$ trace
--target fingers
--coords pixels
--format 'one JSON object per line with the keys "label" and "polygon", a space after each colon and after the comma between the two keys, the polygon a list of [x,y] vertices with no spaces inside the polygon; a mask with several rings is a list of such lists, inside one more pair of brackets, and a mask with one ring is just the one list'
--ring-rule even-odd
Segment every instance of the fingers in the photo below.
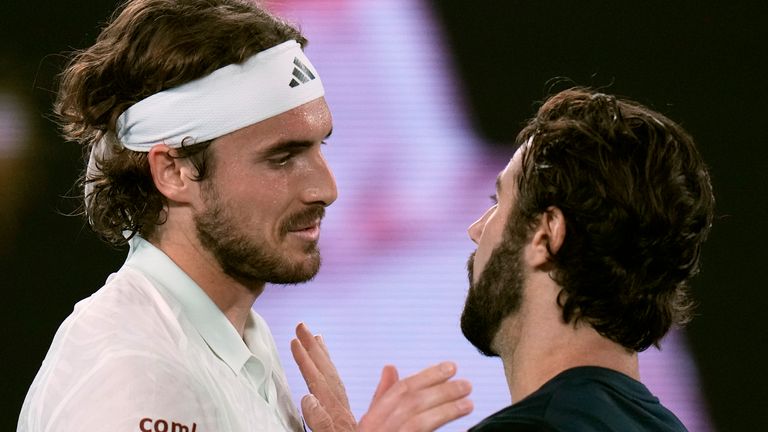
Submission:
{"label": "fingers", "polygon": [[293,356],[309,390],[313,394],[325,405],[330,407],[331,405],[340,403],[331,389],[323,375],[317,367],[309,354],[299,340],[295,339],[291,341],[291,351]]}
{"label": "fingers", "polygon": [[399,377],[397,370],[394,366],[388,365],[383,368],[380,380],[373,397],[369,409],[373,406],[380,397],[384,394],[398,381]]}
{"label": "fingers", "polygon": [[474,407],[472,402],[466,398],[442,404],[423,412],[419,415],[411,418],[401,427],[396,430],[404,432],[424,432],[433,431],[442,426],[448,423],[471,413]]}
{"label": "fingers", "polygon": [[309,329],[304,323],[300,323],[296,329],[296,334],[298,339],[308,354],[315,366],[324,377],[334,395],[344,404],[349,405],[346,391],[337,371],[331,359],[322,337],[313,335]]}
{"label": "fingers", "polygon": [[334,432],[333,420],[313,395],[309,394],[304,396],[301,401],[302,414],[309,428],[314,432]]}
{"label": "fingers", "polygon": [[329,354],[328,349],[321,336],[313,335],[304,323],[296,327],[297,338],[291,342],[291,351],[311,393],[302,400],[302,410],[309,426],[316,432],[344,432],[356,430],[363,432],[368,431],[384,432],[391,431],[424,432],[433,430],[472,411],[474,405],[467,397],[471,391],[471,384],[465,380],[450,380],[456,375],[456,364],[449,362],[444,362],[401,380],[394,366],[385,366],[368,411],[357,425],[351,413],[345,390]]}
{"label": "fingers", "polygon": [[446,382],[415,392],[413,400],[413,410],[417,412],[425,412],[437,407],[443,407],[440,409],[449,409],[453,402],[463,401],[470,402],[466,398],[470,393],[472,389],[471,384],[466,380],[456,380]]}
{"label": "fingers", "polygon": [[471,391],[471,386],[467,380],[448,380],[456,374],[456,367],[454,363],[446,362],[426,369],[414,375],[393,384],[383,394],[376,397],[370,409],[362,419],[359,426],[361,431],[431,431],[451,421],[468,414],[473,410],[473,404],[467,397]]}
{"label": "fingers", "polygon": [[443,362],[425,369],[416,374],[410,376],[401,381],[406,385],[408,389],[415,390],[424,388],[447,381],[449,379],[455,375],[457,370],[456,365],[452,362]]}
{"label": "fingers", "polygon": [[314,337],[319,344],[323,349],[327,356],[328,355],[330,358],[330,354],[328,349],[326,345],[322,336],[320,335],[315,335]]}
{"label": "fingers", "polygon": [[[291,352],[308,387],[314,398],[310,399],[318,403],[322,409],[324,413],[328,415],[336,432],[353,431],[356,425],[355,417],[351,412],[344,387],[328,354],[321,339],[314,336],[305,325],[301,324],[296,329],[298,339],[291,340]],[[315,418],[315,422],[322,421]]]}

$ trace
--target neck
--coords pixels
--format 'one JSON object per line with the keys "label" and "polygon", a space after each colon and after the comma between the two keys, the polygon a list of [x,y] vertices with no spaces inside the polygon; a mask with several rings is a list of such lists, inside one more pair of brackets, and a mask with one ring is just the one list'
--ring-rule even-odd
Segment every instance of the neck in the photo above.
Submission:
{"label": "neck", "polygon": [[216,260],[209,251],[201,245],[195,236],[188,233],[175,233],[166,231],[157,233],[150,241],[167,255],[206,293],[222,312],[242,337],[250,311],[256,299],[264,291],[264,283],[260,283],[254,286],[225,274]]}
{"label": "neck", "polygon": [[559,289],[552,289],[552,295],[546,298],[532,299],[528,298],[518,312],[504,320],[494,340],[494,348],[503,361],[505,373],[513,403],[522,400],[560,373],[571,368],[582,366],[596,366],[615,370],[639,381],[639,370],[637,354],[602,336],[586,323],[570,324],[563,323],[560,307],[556,303],[555,297]]}
{"label": "neck", "polygon": [[584,336],[551,340],[546,343],[534,343],[531,339],[521,341],[512,352],[500,352],[510,393],[513,402],[520,401],[538,389],[548,381],[563,371],[580,366],[599,366],[617,371],[640,381],[637,354],[627,350],[619,345],[597,334],[591,327],[581,326],[581,330],[574,330],[574,333],[584,332]]}

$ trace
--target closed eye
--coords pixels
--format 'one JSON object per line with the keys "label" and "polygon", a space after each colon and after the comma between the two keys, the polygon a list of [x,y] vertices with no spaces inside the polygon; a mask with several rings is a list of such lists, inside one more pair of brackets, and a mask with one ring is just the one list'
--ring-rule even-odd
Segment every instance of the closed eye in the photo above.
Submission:
{"label": "closed eye", "polygon": [[265,156],[265,160],[275,167],[281,167],[287,165],[294,157],[311,148],[312,144],[311,142],[299,142],[293,141],[279,144],[267,151]]}
{"label": "closed eye", "polygon": [[276,166],[284,166],[294,157],[295,153],[293,152],[289,152],[287,153],[282,153],[268,159],[270,163]]}
{"label": "closed eye", "polygon": [[494,194],[493,194],[489,196],[490,199],[493,204],[496,205],[498,204],[498,199],[496,195]]}

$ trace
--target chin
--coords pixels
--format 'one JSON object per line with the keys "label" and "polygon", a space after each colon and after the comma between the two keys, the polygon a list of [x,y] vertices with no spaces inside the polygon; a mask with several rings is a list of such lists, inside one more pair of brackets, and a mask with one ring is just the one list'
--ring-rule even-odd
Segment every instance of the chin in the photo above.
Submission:
{"label": "chin", "polygon": [[269,282],[275,284],[298,284],[311,281],[318,274],[321,264],[319,254],[316,254],[299,261],[284,270],[287,270],[275,275]]}

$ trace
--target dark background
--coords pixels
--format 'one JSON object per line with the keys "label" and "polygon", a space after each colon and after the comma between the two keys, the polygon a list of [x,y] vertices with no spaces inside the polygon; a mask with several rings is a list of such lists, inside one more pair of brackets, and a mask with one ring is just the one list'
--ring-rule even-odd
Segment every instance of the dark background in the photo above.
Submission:
{"label": "dark background", "polygon": [[[732,2],[656,1],[635,2],[534,0],[497,2],[431,0],[452,49],[476,129],[490,142],[508,143],[547,92],[552,78],[565,76],[577,84],[604,87],[605,92],[630,96],[678,120],[696,139],[712,171],[719,216],[704,252],[703,272],[694,282],[699,314],[687,330],[711,414],[719,431],[756,430],[768,422],[764,391],[768,386],[765,358],[768,333],[761,317],[768,305],[768,294],[761,277],[768,210],[765,197],[767,156],[766,123],[766,13],[757,1],[748,6]],[[60,322],[71,312],[74,302],[91,294],[103,281],[105,273],[120,265],[125,252],[109,250],[95,239],[79,218],[60,215],[77,208],[77,201],[66,198],[82,163],[79,147],[61,141],[49,117],[55,75],[65,62],[60,52],[90,45],[116,3],[96,0],[72,2],[48,0],[39,2],[5,1],[0,9],[0,89],[14,90],[32,109],[30,151],[10,166],[0,166],[17,180],[14,185],[2,184],[4,234],[0,239],[0,285],[5,293],[2,315],[2,381],[0,430],[14,430],[21,403]],[[9,205],[10,197],[19,197],[17,205]]]}

